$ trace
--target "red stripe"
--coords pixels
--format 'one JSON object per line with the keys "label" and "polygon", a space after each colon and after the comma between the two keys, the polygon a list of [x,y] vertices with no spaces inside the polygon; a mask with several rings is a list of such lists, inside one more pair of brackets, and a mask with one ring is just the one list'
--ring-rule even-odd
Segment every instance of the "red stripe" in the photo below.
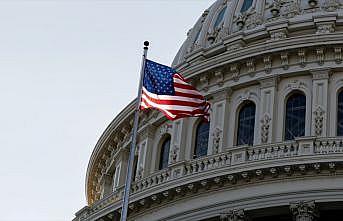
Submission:
{"label": "red stripe", "polygon": [[204,106],[206,102],[205,101],[200,103],[192,102],[188,101],[176,100],[168,100],[156,99],[151,97],[147,94],[143,92],[144,95],[151,101],[158,104],[165,105],[173,105],[188,106],[193,107]]}
{"label": "red stripe", "polygon": [[185,97],[192,98],[203,99],[205,98],[201,95],[191,94],[181,92],[175,91],[175,96]]}
{"label": "red stripe", "polygon": [[182,84],[174,82],[174,87],[183,88],[181,89],[195,90],[196,92],[196,90],[193,86],[189,85]]}
{"label": "red stripe", "polygon": [[189,82],[184,78],[182,77],[183,76],[177,73],[175,73],[173,77],[175,77],[187,83]]}

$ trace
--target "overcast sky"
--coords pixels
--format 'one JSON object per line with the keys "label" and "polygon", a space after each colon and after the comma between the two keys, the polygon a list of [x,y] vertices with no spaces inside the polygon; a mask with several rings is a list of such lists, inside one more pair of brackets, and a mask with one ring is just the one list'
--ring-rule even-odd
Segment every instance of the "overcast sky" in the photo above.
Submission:
{"label": "overcast sky", "polygon": [[0,0],[0,175],[0,221],[25,220],[39,221],[60,220],[72,220],[74,213],[86,205],[85,192],[85,174],[90,155],[99,137],[118,112],[133,99],[136,94],[142,49],[142,42],[148,39],[151,43],[148,57],[164,64],[171,64],[172,60],[185,38],[187,32],[206,8],[214,1],[212,0],[46,0]]}

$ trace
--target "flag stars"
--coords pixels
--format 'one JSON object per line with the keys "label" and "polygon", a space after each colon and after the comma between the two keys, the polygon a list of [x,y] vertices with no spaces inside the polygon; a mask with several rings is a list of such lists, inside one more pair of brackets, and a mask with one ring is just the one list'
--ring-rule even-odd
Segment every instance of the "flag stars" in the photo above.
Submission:
{"label": "flag stars", "polygon": [[149,91],[153,93],[164,95],[172,95],[175,93],[174,88],[173,76],[175,72],[172,68],[147,60],[145,70],[145,74],[143,82],[144,87]]}

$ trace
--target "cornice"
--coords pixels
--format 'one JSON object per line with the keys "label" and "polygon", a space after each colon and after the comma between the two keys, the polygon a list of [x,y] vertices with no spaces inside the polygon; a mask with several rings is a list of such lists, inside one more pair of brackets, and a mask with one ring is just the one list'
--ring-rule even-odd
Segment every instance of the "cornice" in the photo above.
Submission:
{"label": "cornice", "polygon": [[329,35],[305,35],[300,38],[289,38],[273,42],[267,44],[263,43],[256,44],[249,47],[238,49],[234,51],[227,51],[219,56],[212,57],[207,59],[200,63],[196,63],[182,68],[183,69],[178,69],[179,72],[184,74],[186,78],[191,78],[195,76],[213,69],[217,68],[240,61],[255,57],[261,57],[261,55],[279,53],[296,49],[303,48],[312,48],[318,46],[329,45],[333,48],[333,45],[343,45],[342,33],[332,33]]}

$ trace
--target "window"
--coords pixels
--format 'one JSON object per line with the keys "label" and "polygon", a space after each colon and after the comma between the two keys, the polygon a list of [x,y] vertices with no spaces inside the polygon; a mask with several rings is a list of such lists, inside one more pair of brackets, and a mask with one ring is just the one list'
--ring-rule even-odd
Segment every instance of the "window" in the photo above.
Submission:
{"label": "window", "polygon": [[160,158],[159,164],[159,168],[160,170],[164,169],[168,167],[169,154],[170,148],[170,142],[171,140],[170,135],[163,143],[161,147]]}
{"label": "window", "polygon": [[114,193],[117,189],[117,188],[119,185],[120,174],[121,164],[118,164],[115,169],[114,171],[113,182],[113,191]]}
{"label": "window", "polygon": [[239,110],[238,121],[237,141],[237,145],[245,145],[245,144],[249,145],[253,145],[254,138],[254,134],[255,118],[256,107],[254,103],[250,101],[249,101],[242,105],[244,106]]}
{"label": "window", "polygon": [[297,92],[293,94],[287,99],[286,108],[285,129],[285,140],[291,140],[295,138],[296,137],[300,137],[305,135],[305,125],[306,103],[306,96],[299,92]]}
{"label": "window", "polygon": [[252,6],[253,0],[244,0],[243,4],[240,11],[242,13],[246,11]]}
{"label": "window", "polygon": [[226,9],[226,7],[224,7],[219,13],[215,22],[214,27],[215,28],[219,28],[220,24],[221,25],[224,18],[225,13]]}
{"label": "window", "polygon": [[207,155],[208,148],[209,130],[209,123],[205,122],[200,122],[197,127],[196,132],[196,136],[194,152],[194,158],[196,158]]}
{"label": "window", "polygon": [[343,91],[342,89],[338,95],[338,99],[337,106],[338,104],[337,111],[337,136],[343,136]]}

